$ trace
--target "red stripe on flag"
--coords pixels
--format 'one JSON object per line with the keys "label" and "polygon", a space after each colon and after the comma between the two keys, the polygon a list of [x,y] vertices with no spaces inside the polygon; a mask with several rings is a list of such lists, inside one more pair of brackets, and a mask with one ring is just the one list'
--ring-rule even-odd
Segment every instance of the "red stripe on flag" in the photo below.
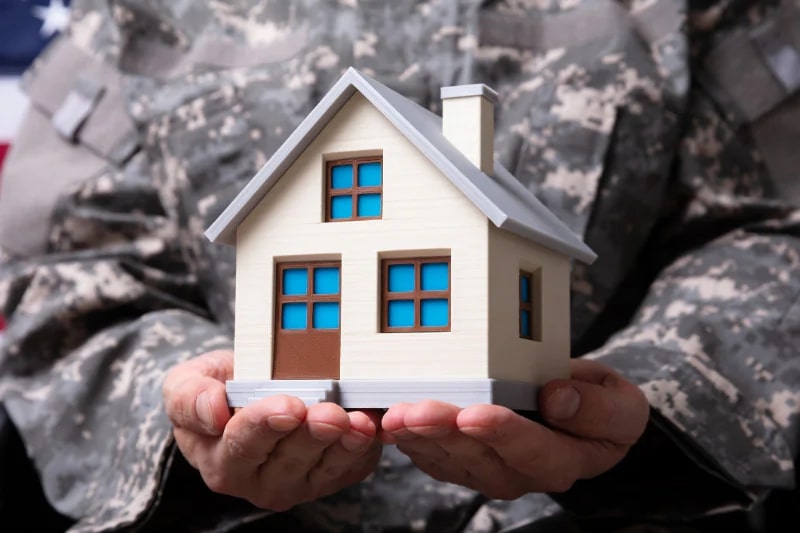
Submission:
{"label": "red stripe on flag", "polygon": [[[4,143],[0,142],[0,179],[2,179],[2,174],[3,162],[9,148],[9,145]],[[0,315],[0,325],[2,325],[2,318]]]}
{"label": "red stripe on flag", "polygon": [[2,170],[3,162],[9,147],[9,145],[4,143],[0,142],[0,170]]}

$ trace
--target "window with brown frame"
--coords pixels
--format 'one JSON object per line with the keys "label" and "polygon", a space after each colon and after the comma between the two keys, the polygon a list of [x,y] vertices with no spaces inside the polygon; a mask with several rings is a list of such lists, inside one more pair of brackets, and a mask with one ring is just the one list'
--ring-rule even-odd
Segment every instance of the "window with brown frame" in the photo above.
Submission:
{"label": "window with brown frame", "polygon": [[386,259],[382,260],[382,278],[381,289],[382,295],[381,332],[433,332],[450,331],[451,306],[450,271],[450,257],[424,257],[420,258]]}
{"label": "window with brown frame", "polygon": [[276,299],[279,329],[284,330],[338,330],[340,326],[340,305],[341,301],[340,280],[341,263],[337,262],[312,262],[308,263],[278,263],[277,268],[277,284]]}
{"label": "window with brown frame", "polygon": [[326,196],[325,221],[330,222],[378,219],[382,218],[382,157],[378,156],[327,161],[326,166]]}
{"label": "window with brown frame", "polygon": [[522,338],[537,341],[541,341],[542,330],[541,325],[541,270],[530,272],[520,270],[519,275],[519,336]]}

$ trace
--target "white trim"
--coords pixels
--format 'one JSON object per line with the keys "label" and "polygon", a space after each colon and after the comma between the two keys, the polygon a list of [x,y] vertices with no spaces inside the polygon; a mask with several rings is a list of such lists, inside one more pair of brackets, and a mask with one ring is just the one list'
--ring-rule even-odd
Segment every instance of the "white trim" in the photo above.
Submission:
{"label": "white trim", "polygon": [[16,134],[27,110],[28,104],[28,99],[20,85],[20,79],[16,76],[0,76],[0,143],[10,142]]}

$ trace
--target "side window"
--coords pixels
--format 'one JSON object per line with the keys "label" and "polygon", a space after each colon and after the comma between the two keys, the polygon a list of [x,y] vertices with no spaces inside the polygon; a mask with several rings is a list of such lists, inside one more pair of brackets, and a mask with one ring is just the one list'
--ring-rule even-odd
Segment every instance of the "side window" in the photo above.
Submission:
{"label": "side window", "polygon": [[329,161],[326,166],[326,222],[333,222],[359,220],[380,219],[382,215],[382,188],[383,184],[382,157],[369,157],[354,159]]}
{"label": "side window", "polygon": [[340,263],[310,263],[304,264],[278,264],[277,280],[278,310],[281,330],[336,329],[340,328]]}
{"label": "side window", "polygon": [[386,259],[382,261],[382,292],[381,299],[382,305],[381,332],[409,332],[450,331],[450,257],[432,257],[430,258]]}
{"label": "side window", "polygon": [[541,341],[541,269],[534,272],[521,271],[519,273],[519,336],[525,339]]}

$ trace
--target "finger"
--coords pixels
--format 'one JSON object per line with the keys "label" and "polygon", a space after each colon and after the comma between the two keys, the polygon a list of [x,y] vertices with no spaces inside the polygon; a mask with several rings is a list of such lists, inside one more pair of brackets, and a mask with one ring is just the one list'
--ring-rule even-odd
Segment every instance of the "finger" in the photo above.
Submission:
{"label": "finger", "polygon": [[[361,453],[357,457],[353,457],[347,462],[345,470],[339,475],[326,480],[321,479],[292,485],[272,484],[266,487],[260,487],[258,491],[247,499],[257,506],[275,511],[285,511],[299,504],[315,500],[334,493],[342,489],[365,479],[375,468],[381,455],[381,445],[377,439],[373,439],[371,444]],[[337,443],[328,448],[328,450],[340,444]],[[311,473],[317,471],[316,466]]]}
{"label": "finger", "polygon": [[[498,454],[493,448],[458,430],[454,430],[444,436],[434,440],[446,452],[451,461],[463,467],[468,475],[468,481],[473,485],[466,485],[481,492],[490,498],[507,500],[516,498],[527,492],[528,482],[526,476],[510,467]],[[493,406],[484,405],[473,407],[479,411],[493,409]],[[456,419],[452,424],[456,425]]]}
{"label": "finger", "polygon": [[[406,453],[419,468],[435,479],[454,483],[478,490],[492,498],[505,499],[515,499],[526,492],[530,481],[524,475],[506,464],[492,448],[459,431],[457,423],[461,408],[450,404],[434,401],[425,401],[404,407],[402,425],[395,419],[390,419],[388,425],[394,428],[398,447],[402,452]],[[478,406],[478,410],[485,409],[492,410],[495,406]]]}
{"label": "finger", "polygon": [[230,417],[230,413],[225,392],[225,381],[232,375],[233,355],[231,351],[214,351],[175,366],[168,374],[162,386],[162,391],[166,412],[174,426],[201,434],[219,435]]}
{"label": "finger", "polygon": [[640,438],[645,428],[649,415],[649,406],[645,396],[640,389],[609,367],[596,361],[586,360],[575,360],[571,362],[572,379],[563,379],[551,381],[544,386],[540,393],[540,408],[545,420],[552,425],[580,437],[595,439],[606,439],[616,443],[631,445]]}
{"label": "finger", "polygon": [[409,403],[399,403],[390,407],[386,412],[381,419],[381,437],[386,443],[393,444],[396,442],[395,432],[403,432],[406,430],[404,420],[405,414],[413,404]]}
{"label": "finger", "polygon": [[200,435],[213,436],[221,435],[231,416],[230,409],[227,402],[225,384],[211,377],[194,374],[176,384],[171,384],[164,397],[166,414],[175,427]]}
{"label": "finger", "polygon": [[210,461],[207,460],[211,455],[219,438],[217,437],[202,435],[192,431],[176,427],[172,430],[177,445],[182,454],[190,465],[199,470]]}
{"label": "finger", "polygon": [[198,467],[207,485],[216,492],[240,496],[256,491],[259,484],[259,469],[282,439],[301,426],[306,415],[305,405],[297,398],[289,396],[276,396],[262,399],[243,408],[232,417],[225,429],[222,437],[215,442],[213,448],[200,457]]}
{"label": "finger", "polygon": [[398,444],[398,449],[409,457],[409,458],[417,468],[435,480],[448,483],[452,483],[476,490],[481,490],[475,479],[472,478],[467,470],[448,461],[444,461],[434,457],[426,453],[420,454],[413,450],[405,448],[402,444]]}
{"label": "finger", "polygon": [[435,401],[424,401],[414,404],[401,404],[392,408],[384,417],[384,428],[390,430],[399,450],[408,456],[417,467],[435,479],[472,487],[474,483],[459,457],[452,456],[439,443],[458,431],[455,422],[460,409],[453,405]]}
{"label": "finger", "polygon": [[[457,424],[461,432],[492,448],[510,468],[523,474],[528,480],[527,490],[539,492],[558,492],[566,490],[587,471],[594,471],[594,465],[586,465],[588,451],[585,443],[569,435],[555,432],[541,425],[520,416],[507,408],[491,405],[477,405],[462,410],[457,419]],[[592,448],[596,441],[587,441]]]}
{"label": "finger", "polygon": [[324,450],[340,439],[349,429],[349,417],[341,407],[332,403],[319,403],[307,408],[305,423],[280,441],[270,455],[269,460],[260,467],[259,476],[262,486],[269,490],[295,485],[304,490],[308,488],[308,474],[312,468],[321,459]]}
{"label": "finger", "polygon": [[377,425],[366,413],[356,411],[347,414],[350,420],[350,429],[343,434],[340,440],[326,449],[321,459],[309,473],[309,479],[313,493],[320,494],[329,486],[338,484],[347,472],[362,469],[363,457],[376,442]]}
{"label": "finger", "polygon": [[166,376],[163,386],[163,390],[166,395],[172,387],[179,385],[184,380],[202,376],[209,377],[221,382],[224,382],[232,377],[233,371],[233,352],[229,350],[215,350],[186,361],[174,366]]}
{"label": "finger", "polygon": [[412,405],[404,412],[403,425],[407,430],[416,435],[428,439],[434,439],[445,436],[457,430],[456,419],[461,409],[455,405],[433,400],[427,400]]}
{"label": "finger", "polygon": [[373,412],[353,411],[347,413],[349,420],[349,431],[342,436],[341,441],[344,448],[353,452],[362,451],[368,447],[372,441],[376,439],[378,428],[380,424],[380,414]]}
{"label": "finger", "polygon": [[391,436],[391,442],[395,443],[399,449],[408,455],[415,455],[416,457],[427,456],[440,459],[447,459],[447,454],[432,438],[436,436],[441,437],[452,431],[456,431],[455,420],[459,409],[455,406],[441,402],[433,401],[425,401],[414,404],[403,403],[392,406],[382,419],[383,431]]}

